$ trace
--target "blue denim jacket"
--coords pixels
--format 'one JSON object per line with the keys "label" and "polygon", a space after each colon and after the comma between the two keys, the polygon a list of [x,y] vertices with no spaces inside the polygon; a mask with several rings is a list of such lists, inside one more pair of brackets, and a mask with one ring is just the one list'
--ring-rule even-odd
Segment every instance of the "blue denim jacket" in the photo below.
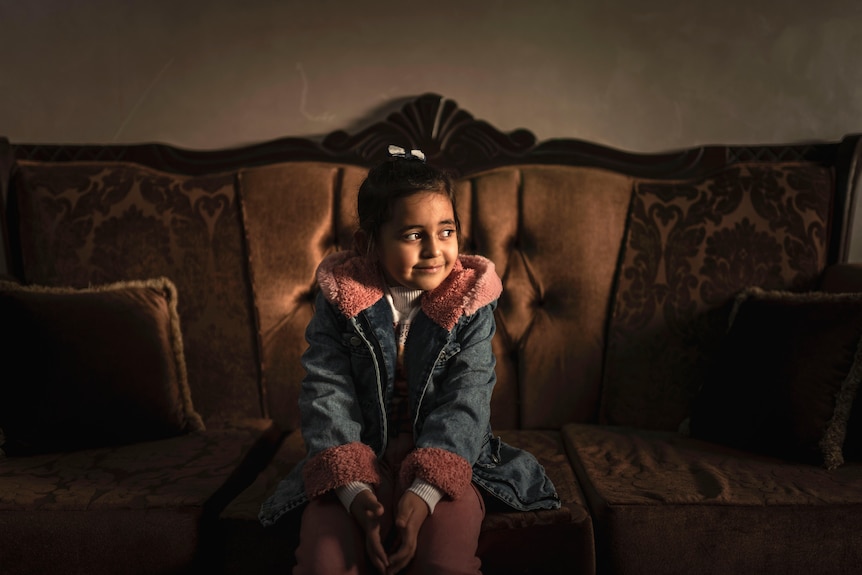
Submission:
{"label": "blue denim jacket", "polygon": [[[556,509],[561,505],[554,487],[534,455],[506,444],[493,435],[490,424],[490,399],[496,381],[491,343],[495,330],[494,312],[501,287],[492,263],[480,256],[462,256],[446,283],[426,294],[410,329],[404,349],[410,411],[416,448],[433,454],[444,453],[467,467],[467,478],[488,494],[516,510]],[[321,288],[314,315],[305,333],[309,346],[301,359],[307,374],[303,380],[300,401],[302,431],[308,454],[278,485],[274,494],[262,505],[259,517],[268,526],[315,495],[306,484],[306,465],[340,446],[362,443],[380,458],[386,449],[388,437],[386,409],[393,394],[396,351],[392,312],[378,275],[363,258],[340,252],[326,259],[318,272]],[[424,478],[445,491],[432,472]]]}

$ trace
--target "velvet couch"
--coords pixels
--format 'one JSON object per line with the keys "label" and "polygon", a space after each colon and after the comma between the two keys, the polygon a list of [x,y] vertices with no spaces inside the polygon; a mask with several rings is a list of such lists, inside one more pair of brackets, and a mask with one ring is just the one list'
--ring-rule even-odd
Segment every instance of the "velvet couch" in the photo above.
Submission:
{"label": "velvet couch", "polygon": [[438,95],[426,93],[355,135],[337,131],[321,139],[290,138],[232,149],[197,151],[161,145],[69,145],[0,141],[0,179],[8,277],[0,286],[2,384],[0,393],[0,573],[289,573],[298,525],[289,518],[268,529],[256,520],[260,504],[303,453],[297,403],[304,335],[315,294],[314,270],[324,254],[351,247],[356,190],[368,166],[385,156],[388,143],[418,148],[457,175],[464,251],[489,256],[503,281],[495,345],[498,381],[491,411],[497,434],[537,455],[557,487],[561,508],[550,512],[512,513],[490,500],[479,546],[485,573],[851,573],[862,564],[862,406],[853,401],[862,369],[858,349],[862,320],[862,268],[846,261],[861,158],[858,134],[833,142],[754,146],[705,146],[658,154],[633,154],[573,139],[537,140],[527,129],[504,134]]}

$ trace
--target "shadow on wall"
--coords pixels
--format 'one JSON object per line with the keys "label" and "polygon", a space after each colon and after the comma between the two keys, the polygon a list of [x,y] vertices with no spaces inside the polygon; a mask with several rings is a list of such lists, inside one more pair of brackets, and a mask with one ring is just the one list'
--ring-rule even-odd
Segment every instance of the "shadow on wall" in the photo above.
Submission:
{"label": "shadow on wall", "polygon": [[[284,134],[283,137],[293,137],[306,138],[317,143],[322,143],[329,137],[333,135],[345,136],[349,137],[358,134],[363,130],[375,124],[389,119],[392,114],[399,114],[403,112],[404,106],[417,100],[420,95],[403,96],[391,99],[371,108],[364,114],[343,128],[339,128],[331,132],[310,135],[294,134]],[[405,141],[393,141],[392,144],[401,145],[410,143]]]}
{"label": "shadow on wall", "polygon": [[[353,135],[370,126],[386,119],[392,114],[401,112],[403,107],[407,104],[416,100],[420,96],[418,95],[405,96],[391,99],[371,108],[365,115],[343,128],[336,131],[339,132],[344,132],[349,135]],[[326,136],[321,136],[321,140]],[[397,142],[392,143],[397,144]]]}

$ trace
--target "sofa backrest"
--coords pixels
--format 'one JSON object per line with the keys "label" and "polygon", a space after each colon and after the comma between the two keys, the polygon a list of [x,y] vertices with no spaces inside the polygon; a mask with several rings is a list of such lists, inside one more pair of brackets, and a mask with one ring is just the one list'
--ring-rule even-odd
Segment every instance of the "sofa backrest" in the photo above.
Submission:
{"label": "sofa backrest", "polygon": [[[500,301],[495,347],[498,381],[492,405],[493,423],[500,428],[560,426],[565,421],[595,419],[599,395],[606,315],[631,193],[632,178],[605,170],[562,166],[521,165],[488,170],[458,182],[458,208],[462,223],[464,251],[490,257],[503,281],[504,294]],[[322,257],[334,250],[350,249],[355,222],[356,195],[366,169],[327,163],[290,162],[240,171],[239,181],[250,266],[260,328],[263,381],[270,413],[292,426],[298,424],[296,401],[302,371],[297,359],[305,347],[304,330],[310,318],[315,290],[314,272]]]}
{"label": "sofa backrest", "polygon": [[833,208],[836,184],[834,167],[802,160],[743,161],[703,175],[684,179],[638,179],[634,185],[609,318],[599,422],[652,429],[675,430],[688,416],[690,403],[707,375],[711,360],[727,328],[733,297],[748,286],[797,291],[816,289],[829,260],[829,236],[836,231]]}
{"label": "sofa backrest", "polygon": [[736,291],[752,284],[774,289],[811,289],[829,264],[845,260],[858,170],[859,137],[849,136],[839,143],[758,147],[711,146],[654,155],[628,154],[572,139],[537,143],[526,130],[504,135],[436,96],[428,95],[404,106],[403,112],[352,137],[337,131],[320,143],[294,138],[236,150],[189,152],[165,146],[72,146],[18,145],[7,147],[16,164],[8,177],[10,200],[4,221],[11,270],[25,282],[76,286],[165,275],[176,283],[193,401],[209,426],[235,418],[269,416],[288,428],[298,426],[297,395],[303,373],[299,361],[316,291],[314,270],[326,253],[351,247],[357,189],[368,167],[383,157],[389,142],[422,148],[432,162],[457,170],[464,251],[489,256],[503,281],[494,346],[498,364],[492,416],[496,428],[555,428],[568,421],[600,422],[673,430],[685,415],[710,351],[725,326],[728,301]]}
{"label": "sofa backrest", "polygon": [[26,284],[77,287],[166,276],[176,284],[186,363],[194,405],[207,421],[261,416],[254,303],[249,285],[240,211],[233,172],[191,176],[173,174],[126,161],[38,162],[19,160],[11,180],[10,227],[11,261],[17,268],[16,273]]}

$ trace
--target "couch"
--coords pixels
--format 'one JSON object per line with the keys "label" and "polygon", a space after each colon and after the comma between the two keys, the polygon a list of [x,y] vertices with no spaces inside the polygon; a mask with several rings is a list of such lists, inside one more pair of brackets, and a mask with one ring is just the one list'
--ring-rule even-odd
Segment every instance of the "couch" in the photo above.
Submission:
{"label": "couch", "polygon": [[416,148],[457,175],[464,251],[492,258],[504,283],[494,343],[498,379],[491,412],[495,434],[536,454],[557,487],[561,509],[517,514],[489,500],[479,547],[485,573],[851,573],[862,565],[862,401],[853,403],[862,370],[862,266],[846,262],[862,157],[859,134],[838,141],[754,146],[712,145],[647,155],[573,139],[538,141],[526,128],[504,133],[436,94],[423,94],[353,135],[339,130],[321,138],[292,137],[232,149],[190,150],[164,145],[18,143],[0,138],[3,234],[8,272],[0,286],[2,384],[0,396],[0,569],[1,573],[288,573],[298,534],[296,516],[264,529],[256,518],[260,504],[303,453],[297,403],[305,329],[316,291],[314,272],[323,255],[351,247],[356,190],[368,166],[385,157],[389,143]]}

